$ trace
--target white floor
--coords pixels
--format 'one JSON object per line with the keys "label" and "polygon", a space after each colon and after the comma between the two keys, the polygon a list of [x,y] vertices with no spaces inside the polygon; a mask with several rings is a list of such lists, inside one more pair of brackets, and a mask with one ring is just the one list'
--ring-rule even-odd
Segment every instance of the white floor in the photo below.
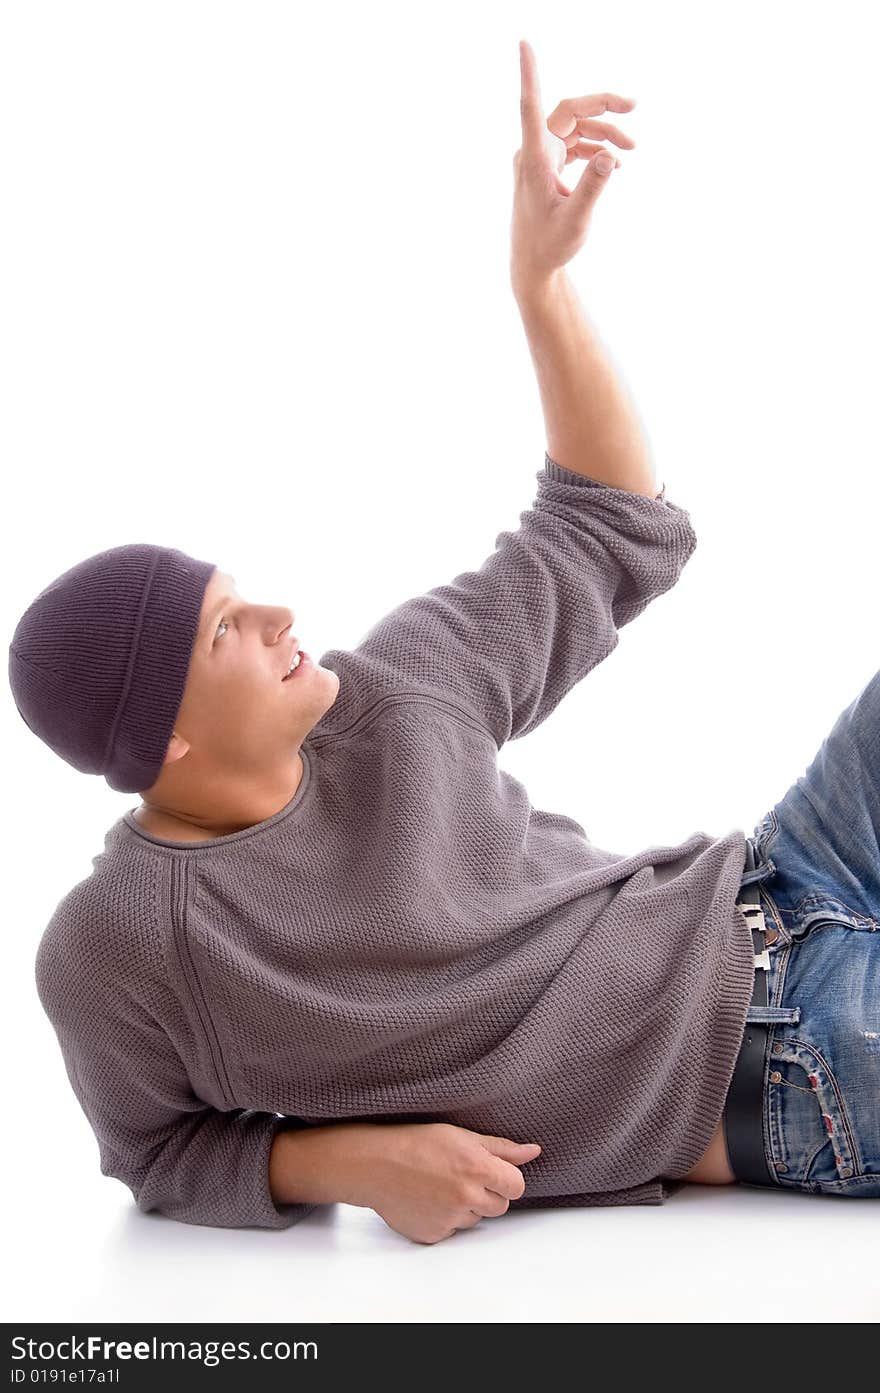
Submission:
{"label": "white floor", "polygon": [[63,1178],[38,1213],[7,1195],[6,1231],[9,1283],[3,1302],[5,1321],[223,1321],[710,1322],[875,1322],[880,1316],[880,1204],[876,1201],[765,1192],[743,1187],[683,1186],[662,1206],[507,1213],[433,1246],[416,1245],[392,1232],[374,1212],[345,1206],[322,1207],[288,1231],[207,1229],[140,1214],[119,1182],[98,1176],[74,1209],[65,1193]]}

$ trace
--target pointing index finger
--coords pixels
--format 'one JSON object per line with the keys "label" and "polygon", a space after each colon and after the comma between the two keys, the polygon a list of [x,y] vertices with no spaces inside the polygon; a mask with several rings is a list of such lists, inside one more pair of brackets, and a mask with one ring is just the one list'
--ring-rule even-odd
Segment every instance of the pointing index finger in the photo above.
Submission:
{"label": "pointing index finger", "polygon": [[533,152],[542,146],[544,138],[544,120],[542,110],[536,63],[533,51],[527,41],[521,39],[519,44],[521,73],[521,105],[522,139],[523,150]]}

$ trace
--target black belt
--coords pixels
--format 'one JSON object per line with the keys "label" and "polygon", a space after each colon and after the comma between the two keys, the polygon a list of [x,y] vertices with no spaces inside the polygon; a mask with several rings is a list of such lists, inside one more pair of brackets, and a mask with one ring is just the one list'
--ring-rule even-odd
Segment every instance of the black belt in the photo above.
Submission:
{"label": "black belt", "polygon": [[[764,1075],[770,1024],[747,1021],[743,1038],[724,1109],[725,1136],[731,1168],[739,1181],[764,1186],[779,1184],[766,1164],[763,1134]],[[749,923],[753,938],[755,971],[751,1005],[760,1006],[768,1005],[769,952],[765,940],[766,928],[758,883],[742,884],[737,904]],[[744,877],[755,868],[754,846],[747,838]]]}

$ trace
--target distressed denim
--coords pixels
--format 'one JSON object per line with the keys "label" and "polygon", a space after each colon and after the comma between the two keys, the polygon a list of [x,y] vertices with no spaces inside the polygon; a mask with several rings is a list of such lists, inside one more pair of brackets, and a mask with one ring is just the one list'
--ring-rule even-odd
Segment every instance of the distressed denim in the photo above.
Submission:
{"label": "distressed denim", "polygon": [[754,828],[755,870],[746,878],[758,881],[769,936],[769,943],[768,1008],[749,1007],[749,1019],[770,1021],[764,1075],[763,1120],[766,1161],[777,1186],[854,1198],[880,1198],[880,809],[880,671],[840,715],[808,768]]}

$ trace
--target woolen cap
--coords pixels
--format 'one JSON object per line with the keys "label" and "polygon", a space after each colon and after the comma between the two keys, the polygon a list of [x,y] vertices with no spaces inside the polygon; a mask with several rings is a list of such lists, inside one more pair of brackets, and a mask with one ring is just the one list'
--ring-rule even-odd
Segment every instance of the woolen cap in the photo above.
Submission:
{"label": "woolen cap", "polygon": [[9,679],[17,709],[29,728],[67,762],[82,772],[103,775],[111,789],[136,793],[150,788],[159,776],[182,701],[205,591],[216,564],[196,559],[176,549],[145,544],[127,544],[98,553],[70,568],[40,592],[19,620],[9,648]]}

